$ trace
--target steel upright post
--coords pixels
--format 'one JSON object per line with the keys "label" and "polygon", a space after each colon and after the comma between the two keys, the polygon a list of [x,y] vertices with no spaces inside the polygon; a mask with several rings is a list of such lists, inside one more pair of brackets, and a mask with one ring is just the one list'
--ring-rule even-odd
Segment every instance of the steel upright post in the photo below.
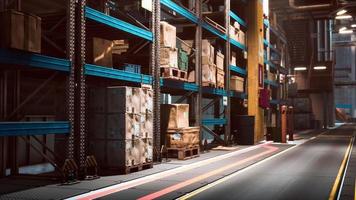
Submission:
{"label": "steel upright post", "polygon": [[230,55],[231,51],[230,44],[230,17],[229,13],[231,8],[230,7],[230,0],[225,0],[225,23],[226,31],[228,36],[226,41],[225,64],[225,89],[227,93],[227,104],[225,107],[225,115],[226,121],[224,139],[225,145],[229,144],[230,137],[230,133],[231,113],[231,109],[230,88]]}

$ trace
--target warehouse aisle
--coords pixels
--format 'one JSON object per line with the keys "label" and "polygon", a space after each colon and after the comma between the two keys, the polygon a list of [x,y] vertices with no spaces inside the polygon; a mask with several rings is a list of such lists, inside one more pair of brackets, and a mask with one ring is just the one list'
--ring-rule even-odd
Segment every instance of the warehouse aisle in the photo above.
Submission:
{"label": "warehouse aisle", "polygon": [[173,199],[193,190],[201,187],[209,183],[213,182],[239,170],[293,146],[294,145],[280,144],[275,144],[267,143],[261,145],[255,146],[216,157],[182,166],[182,167],[145,177],[121,184],[98,190],[72,198],[73,199],[93,199],[97,198],[104,199]]}
{"label": "warehouse aisle", "polygon": [[237,173],[217,182],[204,187],[199,190],[184,196],[182,199],[243,199],[249,200],[260,199],[269,199],[273,200],[284,199],[293,200],[291,199],[315,200],[328,199],[341,164],[343,160],[353,134],[353,126],[345,126],[319,136],[315,139],[296,147],[285,153],[261,163],[258,165]]}

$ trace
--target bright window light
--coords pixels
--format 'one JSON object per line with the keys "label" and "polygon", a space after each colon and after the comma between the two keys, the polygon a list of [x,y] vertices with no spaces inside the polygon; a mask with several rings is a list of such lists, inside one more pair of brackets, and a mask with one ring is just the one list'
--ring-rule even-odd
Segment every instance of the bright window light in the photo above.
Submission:
{"label": "bright window light", "polygon": [[350,19],[353,17],[350,15],[339,15],[341,16],[337,16],[334,18],[340,20],[343,19]]}
{"label": "bright window light", "polygon": [[347,14],[347,11],[343,9],[337,12],[337,16],[344,15],[346,12]]}
{"label": "bright window light", "polygon": [[305,71],[308,69],[305,67],[295,67],[294,70],[297,71]]}
{"label": "bright window light", "polygon": [[317,70],[325,70],[328,68],[325,66],[316,66],[312,69]]}
{"label": "bright window light", "polygon": [[351,26],[352,28],[356,28],[356,24],[352,24]]}

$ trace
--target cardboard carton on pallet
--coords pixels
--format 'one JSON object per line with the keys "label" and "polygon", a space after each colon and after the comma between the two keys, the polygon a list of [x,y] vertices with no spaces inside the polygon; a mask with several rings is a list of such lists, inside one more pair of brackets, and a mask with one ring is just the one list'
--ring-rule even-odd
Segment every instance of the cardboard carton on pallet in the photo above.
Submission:
{"label": "cardboard carton on pallet", "polygon": [[216,65],[211,63],[211,64],[206,65],[202,65],[202,85],[205,86],[216,87],[216,69],[217,69]]}
{"label": "cardboard carton on pallet", "polygon": [[117,87],[111,87],[107,88],[107,111],[110,112],[131,113],[139,114],[141,111],[141,88],[119,86]]}
{"label": "cardboard carton on pallet", "polygon": [[225,85],[225,74],[223,70],[219,69],[217,69],[216,80],[217,84],[217,88],[224,89]]}
{"label": "cardboard carton on pallet", "polygon": [[160,66],[166,66],[174,68],[178,68],[178,50],[175,48],[165,47],[161,47],[160,52]]}
{"label": "cardboard carton on pallet", "polygon": [[161,104],[161,126],[163,131],[165,130],[178,128],[182,128],[189,127],[189,104]]}
{"label": "cardboard carton on pallet", "polygon": [[166,22],[162,21],[161,23],[160,21],[160,29],[161,39],[160,44],[161,42],[161,47],[176,48],[176,27]]}
{"label": "cardboard carton on pallet", "polygon": [[224,70],[224,60],[225,56],[220,52],[217,52],[216,57],[216,63],[217,69]]}
{"label": "cardboard carton on pallet", "polygon": [[208,57],[210,62],[210,63],[214,63],[215,59],[214,54],[215,56],[214,49],[214,48],[209,41],[210,40],[202,40],[202,56],[204,57]]}
{"label": "cardboard carton on pallet", "polygon": [[199,137],[200,131],[199,127],[185,127],[187,128],[168,129],[166,133],[166,144],[168,148],[179,148],[194,147],[199,146]]}

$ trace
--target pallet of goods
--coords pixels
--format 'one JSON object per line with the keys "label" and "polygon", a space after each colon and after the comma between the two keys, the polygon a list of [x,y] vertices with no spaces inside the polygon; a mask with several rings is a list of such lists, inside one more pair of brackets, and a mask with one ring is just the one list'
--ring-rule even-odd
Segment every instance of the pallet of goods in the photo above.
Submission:
{"label": "pallet of goods", "polygon": [[224,61],[225,57],[221,52],[217,52],[216,55],[216,64],[217,68],[216,79],[216,84],[217,88],[224,89],[225,85],[225,78],[224,65]]}
{"label": "pallet of goods", "polygon": [[152,168],[153,154],[153,117],[152,113],[153,107],[153,93],[151,89],[145,88],[130,87],[118,86],[120,87],[96,88],[89,91],[89,110],[90,116],[88,126],[89,138],[89,150],[96,158],[100,167],[106,171],[115,172],[128,173],[145,169]]}
{"label": "pallet of goods", "polygon": [[189,127],[189,104],[161,104],[161,129],[163,134],[162,137],[162,143],[165,144],[167,151],[165,152],[167,157],[174,158],[181,160],[190,159],[194,157],[198,157],[200,155],[199,148],[200,141],[199,137],[200,133],[200,127]]}
{"label": "pallet of goods", "polygon": [[216,87],[216,75],[217,67],[215,63],[215,49],[208,40],[202,40],[202,84],[203,86]]}

